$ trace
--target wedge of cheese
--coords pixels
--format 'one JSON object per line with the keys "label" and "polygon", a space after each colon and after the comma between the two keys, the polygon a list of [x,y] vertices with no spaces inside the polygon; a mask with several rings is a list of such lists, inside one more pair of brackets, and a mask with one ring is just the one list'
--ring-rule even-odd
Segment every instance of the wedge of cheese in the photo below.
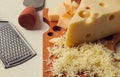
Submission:
{"label": "wedge of cheese", "polygon": [[68,28],[66,36],[66,46],[70,46],[69,47],[78,45],[79,44],[84,42],[93,41],[107,36],[115,33],[120,27],[120,0],[82,0],[80,5],[77,10],[75,14],[70,21],[68,25]]}

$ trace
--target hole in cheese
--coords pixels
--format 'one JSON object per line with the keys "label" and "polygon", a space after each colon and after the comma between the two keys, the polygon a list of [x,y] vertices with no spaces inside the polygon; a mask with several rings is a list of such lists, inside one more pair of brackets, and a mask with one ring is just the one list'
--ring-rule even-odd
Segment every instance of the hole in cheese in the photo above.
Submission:
{"label": "hole in cheese", "polygon": [[47,35],[49,36],[53,36],[53,32],[48,32]]}
{"label": "hole in cheese", "polygon": [[114,15],[110,15],[109,18],[109,20],[112,20],[116,17]]}
{"label": "hole in cheese", "polygon": [[105,7],[105,5],[102,1],[100,4],[99,2],[99,6],[104,7]]}
{"label": "hole in cheese", "polygon": [[99,17],[99,13],[95,13],[94,16],[95,18]]}
{"label": "hole in cheese", "polygon": [[84,7],[87,9],[90,9],[90,7],[88,6]]}
{"label": "hole in cheese", "polygon": [[84,18],[88,18],[90,15],[90,11],[86,10],[83,10],[78,13],[80,17]]}
{"label": "hole in cheese", "polygon": [[89,33],[84,37],[88,38],[92,35]]}

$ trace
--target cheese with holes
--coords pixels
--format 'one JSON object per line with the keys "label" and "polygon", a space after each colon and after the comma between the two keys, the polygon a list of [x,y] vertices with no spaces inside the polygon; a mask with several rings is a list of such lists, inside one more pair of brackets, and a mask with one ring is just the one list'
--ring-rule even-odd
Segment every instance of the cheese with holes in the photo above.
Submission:
{"label": "cheese with holes", "polygon": [[72,47],[70,46],[75,46],[83,42],[93,41],[107,36],[115,33],[120,27],[120,0],[82,0],[80,5],[77,10],[75,14],[70,21],[68,25],[68,28],[66,36],[66,46]]}

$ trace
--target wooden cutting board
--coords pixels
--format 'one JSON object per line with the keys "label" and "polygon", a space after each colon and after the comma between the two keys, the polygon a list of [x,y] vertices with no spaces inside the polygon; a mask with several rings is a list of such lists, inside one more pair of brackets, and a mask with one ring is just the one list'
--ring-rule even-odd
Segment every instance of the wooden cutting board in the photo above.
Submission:
{"label": "wooden cutting board", "polygon": [[48,31],[43,34],[43,77],[49,77],[49,76],[51,72],[46,72],[46,70],[47,70],[51,67],[48,65],[47,64],[46,60],[48,60],[49,53],[48,52],[47,47],[52,47],[53,45],[53,44],[49,42],[49,40],[55,37],[60,37],[58,36],[63,35],[66,30],[62,28],[57,26],[57,22],[50,22],[48,18],[48,9],[47,8],[43,9],[43,21],[47,23],[50,27]]}
{"label": "wooden cutting board", "polygon": [[[50,77],[48,76],[52,77],[50,76],[52,72],[46,70],[49,70],[50,66],[51,65],[47,65],[47,63],[46,60],[47,62],[49,55],[49,51],[48,53],[47,47],[52,47],[53,45],[53,44],[49,42],[49,40],[55,37],[58,37],[62,35],[66,32],[66,30],[58,26],[57,27],[57,22],[50,22],[48,18],[48,11],[49,9],[48,8],[44,8],[43,11],[43,21],[47,23],[50,27],[48,31],[43,34],[43,77]],[[115,46],[119,41],[120,43],[120,33],[116,33],[116,34],[106,37],[102,39],[98,40],[99,41],[105,45],[105,46],[113,51],[115,51]],[[85,77],[87,76],[81,75],[81,77]]]}

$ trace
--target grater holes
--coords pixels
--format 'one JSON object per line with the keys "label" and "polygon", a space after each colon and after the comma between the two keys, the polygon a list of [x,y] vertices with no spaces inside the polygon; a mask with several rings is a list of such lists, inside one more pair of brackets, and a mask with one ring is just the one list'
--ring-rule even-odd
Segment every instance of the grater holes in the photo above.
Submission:
{"label": "grater holes", "polygon": [[[7,24],[3,26],[2,24],[2,27],[0,22],[0,39],[1,37],[0,42],[0,46],[1,52],[0,50],[1,55],[0,57],[2,60],[2,61],[6,68],[17,65],[21,63],[35,55],[35,53],[28,53],[33,51],[29,50],[29,47],[27,47],[23,40],[21,38],[18,34],[11,26],[12,25]],[[28,56],[30,57],[25,57]],[[30,55],[32,56],[29,56]],[[22,59],[24,60],[21,60]]]}

